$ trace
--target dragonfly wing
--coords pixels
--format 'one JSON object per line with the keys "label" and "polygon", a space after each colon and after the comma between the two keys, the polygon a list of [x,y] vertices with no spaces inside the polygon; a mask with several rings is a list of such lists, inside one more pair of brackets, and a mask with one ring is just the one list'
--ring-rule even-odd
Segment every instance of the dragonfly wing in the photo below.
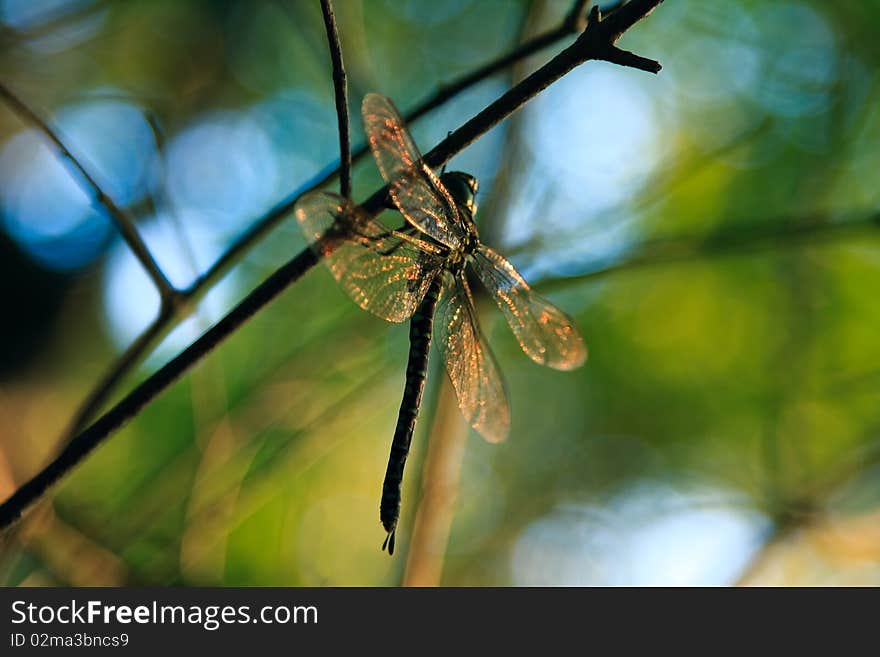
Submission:
{"label": "dragonfly wing", "polygon": [[406,237],[387,229],[345,198],[331,193],[318,191],[306,195],[295,205],[295,215],[312,248],[319,252],[331,273],[351,299],[362,308],[390,322],[404,322],[411,316],[422,299],[442,262],[431,246],[416,239]]}
{"label": "dragonfly wing", "polygon": [[490,442],[499,442],[505,439],[509,431],[510,413],[503,381],[494,358],[479,329],[470,291],[465,278],[444,272],[444,285],[437,311],[435,330],[439,347],[455,391],[461,412],[472,427]]}
{"label": "dragonfly wing", "polygon": [[394,203],[407,220],[423,232],[439,242],[453,248],[458,248],[464,238],[461,222],[454,200],[434,172],[423,162],[422,157],[410,135],[404,121],[391,101],[381,94],[371,93],[364,98],[362,110],[366,134],[379,169],[387,183]]}
{"label": "dragonfly wing", "polygon": [[475,268],[479,277],[504,314],[523,351],[537,363],[561,370],[569,370],[579,367],[587,358],[587,349],[573,319],[548,301],[534,293],[509,261],[493,250],[481,245],[474,254]]}

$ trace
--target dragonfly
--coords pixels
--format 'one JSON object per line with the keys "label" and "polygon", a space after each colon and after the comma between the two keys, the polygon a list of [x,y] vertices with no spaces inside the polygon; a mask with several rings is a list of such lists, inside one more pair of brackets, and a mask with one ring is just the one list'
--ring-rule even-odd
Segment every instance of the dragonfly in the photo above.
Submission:
{"label": "dragonfly", "polygon": [[394,205],[406,220],[402,228],[387,228],[349,200],[330,192],[316,191],[301,198],[294,211],[304,233],[347,295],[360,307],[390,322],[410,321],[410,347],[403,394],[382,491],[379,517],[387,534],[384,545],[392,555],[400,510],[403,475],[424,388],[432,336],[434,334],[462,415],[475,430],[490,442],[502,442],[510,431],[510,410],[500,370],[479,326],[473,297],[466,274],[470,269],[497,304],[525,354],[539,364],[559,370],[572,370],[585,363],[587,348],[572,318],[533,291],[509,261],[480,241],[474,220],[477,209],[478,180],[466,173],[455,171],[436,174],[425,162],[392,100],[373,92],[364,98],[361,110],[370,147]]}

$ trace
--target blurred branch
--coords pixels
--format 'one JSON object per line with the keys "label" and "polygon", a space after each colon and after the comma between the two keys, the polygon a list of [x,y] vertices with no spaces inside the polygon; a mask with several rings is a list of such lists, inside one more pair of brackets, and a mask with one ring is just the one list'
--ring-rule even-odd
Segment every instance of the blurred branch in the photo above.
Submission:
{"label": "blurred branch", "polygon": [[[177,240],[183,250],[183,259],[187,261],[190,267],[193,278],[199,277],[198,260],[193,242],[187,234],[184,224],[174,204],[168,194],[166,185],[161,184],[147,196],[150,204],[150,213],[156,215],[166,213],[173,226]],[[159,118],[152,110],[144,109],[142,113],[150,128],[157,154],[157,173],[159,180],[167,180],[167,171],[165,153],[166,135]]]}
{"label": "blurred branch", "polygon": [[321,0],[321,8],[331,57],[340,147],[340,193],[343,197],[350,198],[352,185],[352,161],[348,105],[348,95],[346,75],[336,22],[331,0]]}
{"label": "blurred branch", "polygon": [[609,264],[605,261],[598,262],[582,273],[573,276],[549,280],[539,286],[544,290],[560,288],[610,274],[642,267],[694,260],[719,255],[748,252],[765,249],[788,248],[804,244],[832,239],[836,240],[876,231],[880,226],[880,212],[860,218],[830,222],[815,218],[806,219],[790,218],[765,221],[760,225],[744,229],[722,230],[710,235],[701,237],[675,238],[650,241],[633,248],[625,258]]}
{"label": "blurred branch", "polygon": [[79,181],[84,184],[85,191],[91,194],[93,201],[105,209],[116,225],[126,243],[145,270],[160,293],[163,305],[174,305],[178,298],[178,292],[171,284],[162,272],[138,233],[133,218],[118,206],[101,188],[81,163],[61,140],[57,133],[6,86],[0,82],[0,95],[13,111],[25,121],[32,124],[50,140],[64,159],[70,163],[79,174]]}
{"label": "blurred branch", "polygon": [[127,566],[119,555],[89,537],[78,528],[61,519],[51,507],[43,506],[36,515],[35,521],[21,527],[16,546],[30,555],[39,562],[41,568],[50,572],[57,583],[67,586],[121,586],[131,582]]}
{"label": "blurred branch", "polygon": [[[703,174],[716,160],[737,149],[752,144],[766,134],[773,124],[772,120],[766,118],[749,127],[713,149],[697,156],[677,163],[653,175],[643,183],[637,197],[627,204],[626,210],[631,216],[668,198],[678,189],[692,183],[695,178]],[[579,228],[562,231],[555,231],[550,235],[538,233],[526,241],[506,249],[507,258],[528,257],[539,251],[553,248],[563,243],[584,238],[583,231]],[[621,220],[619,208],[613,208],[599,213],[590,223],[594,230],[603,230],[613,224],[618,225]],[[548,198],[554,193],[551,188],[545,191]],[[491,239],[485,239],[486,243],[492,244]],[[681,156],[673,156],[671,161]]]}
{"label": "blurred branch", "polygon": [[406,586],[433,587],[440,585],[445,557],[458,498],[461,471],[467,439],[470,433],[470,428],[461,417],[456,400],[450,386],[443,381],[436,410],[429,432],[430,438],[424,462],[420,494],[414,520],[402,584]]}
{"label": "blurred branch", "polygon": [[[201,549],[209,549],[229,535],[230,529],[238,526],[276,495],[283,487],[298,479],[345,442],[347,433],[337,434],[331,440],[317,430],[354,403],[373,394],[388,377],[391,369],[384,364],[358,380],[311,419],[300,426],[289,430],[290,436],[272,458],[248,473],[248,478],[253,477],[253,483],[240,488],[228,516],[224,517],[223,511],[225,495],[206,500],[188,519],[188,525],[199,525],[204,533],[199,539]],[[230,484],[224,482],[224,472],[215,472],[212,487],[217,490],[228,489]],[[161,507],[163,519],[173,508],[174,504]],[[255,450],[259,445],[251,445]],[[213,529],[205,531],[213,525]]]}
{"label": "blurred branch", "polygon": [[[70,441],[57,457],[34,477],[23,485],[0,506],[0,530],[18,519],[24,510],[81,461],[105,439],[111,435],[251,317],[318,262],[317,252],[325,253],[332,251],[334,240],[303,251],[273,273],[270,277],[251,292],[231,311],[187,348],[145,380],[90,426]],[[579,65],[593,59],[619,60],[618,50],[614,44],[624,30],[653,11],[664,0],[632,0],[602,21],[598,7],[593,7],[587,27],[574,43],[449,135],[425,156],[424,161],[433,168],[438,168],[554,82]],[[383,210],[388,195],[387,184],[361,205],[373,216]],[[660,67],[655,61],[647,65],[643,62],[635,67],[657,73]],[[204,278],[184,293],[188,296],[195,295]],[[631,60],[623,65],[636,65]]]}
{"label": "blurred branch", "polygon": [[[388,367],[384,365],[367,378],[349,377],[349,371],[343,363],[334,363],[332,373],[345,372],[345,380],[351,384],[331,399],[320,393],[319,386],[311,386],[301,395],[278,395],[276,390],[313,373],[330,346],[338,342],[340,335],[370,321],[364,314],[349,308],[339,313],[330,313],[333,319],[321,323],[308,340],[280,352],[267,366],[251,373],[255,384],[246,386],[224,411],[197,425],[194,442],[203,446],[194,453],[186,450],[176,453],[157,470],[139,480],[137,487],[129,489],[125,498],[117,501],[124,506],[132,501],[131,512],[112,527],[93,527],[89,534],[120,551],[132,535],[149,533],[151,527],[160,525],[179,512],[182,491],[193,487],[192,458],[204,458],[205,445],[215,433],[224,432],[230,437],[228,457],[217,463],[209,478],[200,483],[212,491],[217,500],[224,499],[241,485],[245,476],[262,486],[266,483],[265,473],[284,472],[287,481],[307,465],[302,453],[285,455],[304,432],[325,426],[334,417],[340,417],[340,410],[361,395],[376,393],[378,383],[388,378]],[[268,462],[241,470],[240,464],[250,464],[265,444],[266,435],[282,425],[286,428],[278,450]],[[197,516],[189,516],[187,523],[209,524],[217,521],[223,505],[219,503],[201,507]],[[77,514],[67,505],[64,513],[79,526],[89,522],[86,508],[80,507]],[[248,515],[243,497],[235,503],[236,515]],[[332,450],[334,441],[322,441],[319,450]],[[353,321],[342,324],[337,320],[344,315]],[[146,501],[135,511],[134,500]],[[278,481],[269,484],[277,494]],[[187,505],[195,504],[190,492]]]}
{"label": "blurred branch", "polygon": [[107,9],[107,1],[88,3],[70,3],[62,4],[61,11],[46,11],[28,21],[29,25],[19,28],[14,28],[6,24],[0,23],[0,36],[11,41],[24,41],[38,39],[52,33],[57,30],[67,28],[90,19]]}
{"label": "blurred branch", "polygon": [[[461,473],[469,427],[462,417],[450,385],[442,378],[433,385],[440,389],[432,416],[423,419],[430,429],[422,433],[429,439],[418,485],[419,495],[413,519],[402,582],[402,586],[440,586],[459,492]],[[481,233],[484,240],[491,243],[501,229],[501,218],[504,213],[502,202],[513,186],[511,167],[516,158],[523,127],[522,114],[510,119],[498,157],[501,163],[489,196],[482,204]],[[518,30],[521,43],[529,43],[528,32],[545,8],[546,3],[533,1]],[[585,17],[586,2],[577,2],[569,15]],[[524,76],[513,66],[511,82],[515,83]],[[484,308],[482,304],[477,308],[478,316]]]}
{"label": "blurred branch", "polygon": [[768,513],[774,524],[767,532],[762,541],[760,546],[741,570],[734,582],[733,586],[749,586],[757,583],[756,581],[771,562],[777,549],[800,530],[814,527],[829,517],[820,508],[821,501],[829,498],[857,476],[880,466],[880,441],[860,450],[844,463],[831,475],[813,484],[807,486],[796,495],[789,495],[773,502]]}
{"label": "blurred branch", "polygon": [[[187,304],[182,302],[189,300],[189,292],[179,292],[181,302],[174,307],[167,305],[160,306],[158,315],[152,322],[115,360],[92,388],[85,398],[79,405],[65,431],[59,440],[59,445],[63,447],[82,429],[107,400],[115,387],[140,361],[143,355],[168,332],[175,318],[181,319],[188,314],[195,304]],[[183,249],[185,257],[190,263],[194,277],[198,277],[198,264],[192,242],[187,236],[182,223],[165,191],[164,186],[160,185],[154,194],[148,196],[152,214],[164,210],[173,223],[179,242]],[[160,156],[158,159],[160,178],[164,178],[165,171],[164,154],[164,134],[157,116],[149,111],[145,111],[144,115],[151,130],[156,148]]]}

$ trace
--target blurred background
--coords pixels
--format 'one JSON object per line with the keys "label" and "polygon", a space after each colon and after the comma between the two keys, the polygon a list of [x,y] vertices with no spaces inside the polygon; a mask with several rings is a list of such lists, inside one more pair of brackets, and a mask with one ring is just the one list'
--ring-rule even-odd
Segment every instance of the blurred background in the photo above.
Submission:
{"label": "blurred background", "polygon": [[[386,324],[352,305],[323,267],[316,267],[94,453],[1,540],[0,583],[7,585],[563,585],[880,584],[880,149],[880,2],[669,0],[626,35],[620,45],[663,63],[659,76],[594,61],[578,68],[450,162],[481,179],[479,225],[484,241],[506,254],[535,287],[576,318],[591,350],[585,367],[569,374],[538,367],[522,353],[498,311],[482,303],[480,319],[507,381],[512,410],[512,435],[501,445],[486,444],[461,420],[441,363],[434,359],[406,476],[398,554],[380,552],[379,494],[403,385],[408,326]],[[52,125],[116,203],[130,211],[148,248],[174,286],[190,286],[268,209],[339,161],[329,60],[318,0],[0,0],[0,80]],[[0,107],[0,445],[0,496],[4,499],[55,456],[83,399],[160,312],[160,296],[106,214],[94,206],[71,168],[40,132],[5,106]],[[561,23],[570,1],[344,0],[335,7],[349,77],[354,140],[363,143],[358,107],[366,91],[382,91],[406,111],[447,83]],[[112,402],[187,345],[265,277],[305,246],[290,214],[214,281],[193,312],[160,339],[114,389]],[[574,39],[570,36],[452,99],[411,126],[424,151]],[[355,198],[364,199],[381,183],[375,166],[367,157],[355,169]]]}

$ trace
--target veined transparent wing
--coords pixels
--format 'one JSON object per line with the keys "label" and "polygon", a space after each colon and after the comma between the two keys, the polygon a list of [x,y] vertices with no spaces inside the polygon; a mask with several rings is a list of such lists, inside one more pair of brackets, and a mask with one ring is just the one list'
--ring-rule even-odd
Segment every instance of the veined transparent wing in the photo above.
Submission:
{"label": "veined transparent wing", "polygon": [[587,350],[573,319],[545,299],[534,293],[508,260],[482,244],[473,255],[475,269],[480,279],[503,312],[523,351],[536,362],[560,370],[569,370],[579,367],[586,360]]}
{"label": "veined transparent wing", "polygon": [[439,242],[455,249],[463,242],[464,234],[457,208],[451,196],[434,172],[425,164],[401,116],[389,99],[379,94],[372,93],[365,96],[362,106],[362,111],[366,134],[379,169],[389,186],[390,193],[395,204],[406,219],[420,230]]}
{"label": "veined transparent wing", "polygon": [[387,229],[345,198],[332,193],[317,191],[303,196],[295,207],[295,215],[311,246],[319,252],[331,273],[351,299],[362,308],[389,322],[404,322],[411,316],[422,299],[442,263],[436,247],[424,241]]}
{"label": "veined transparent wing", "polygon": [[479,329],[470,291],[464,276],[454,276],[448,272],[443,272],[444,284],[435,319],[435,333],[447,371],[454,387],[460,409],[467,421],[489,442],[499,442],[505,439],[509,431],[510,413],[504,385],[495,360]]}

